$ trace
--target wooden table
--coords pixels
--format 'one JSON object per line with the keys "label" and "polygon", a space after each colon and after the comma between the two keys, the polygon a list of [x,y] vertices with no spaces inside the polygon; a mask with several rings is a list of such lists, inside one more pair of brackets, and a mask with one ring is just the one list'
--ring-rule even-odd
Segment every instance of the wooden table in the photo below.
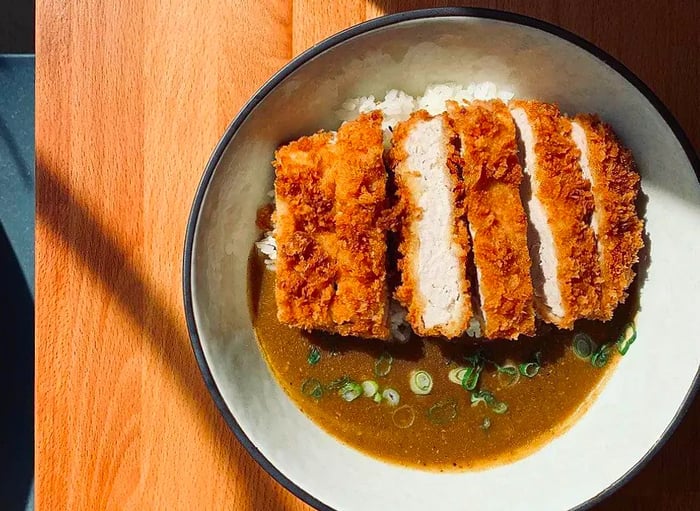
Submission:
{"label": "wooden table", "polygon": [[[36,500],[39,510],[175,509],[309,509],[277,484],[251,460],[227,428],[206,391],[191,350],[182,313],[181,258],[186,219],[202,169],[216,141],[242,104],[266,79],[293,56],[332,33],[382,13],[441,4],[429,1],[211,0],[37,0],[37,48],[36,429]],[[676,115],[696,147],[700,147],[700,132],[698,2],[615,1],[597,9],[592,2],[520,1],[471,2],[477,5],[516,11],[553,22],[586,37],[624,62],[654,89]],[[668,444],[633,481],[598,509],[700,509],[700,454],[696,437],[700,427],[700,399]]]}

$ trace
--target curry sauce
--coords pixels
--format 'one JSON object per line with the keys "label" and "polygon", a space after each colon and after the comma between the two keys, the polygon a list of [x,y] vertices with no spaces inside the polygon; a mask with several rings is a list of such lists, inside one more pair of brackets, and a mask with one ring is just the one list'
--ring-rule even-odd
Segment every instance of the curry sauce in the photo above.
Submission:
{"label": "curry sauce", "polygon": [[[561,331],[543,324],[535,337],[522,337],[516,341],[443,340],[414,337],[402,344],[302,331],[285,326],[278,321],[275,300],[275,272],[266,271],[261,258],[252,253],[249,266],[249,294],[252,319],[258,342],[272,372],[289,397],[311,420],[346,444],[376,458],[410,467],[442,471],[482,469],[521,458],[563,432],[587,407],[620,358],[615,349],[608,363],[599,368],[578,357],[572,348],[572,338],[578,332],[586,332],[598,345],[616,342],[637,310],[634,289],[626,303],[620,306],[611,322],[578,321],[573,331]],[[464,365],[466,358],[478,352],[488,361],[479,379],[478,389],[490,391],[500,402],[507,404],[507,412],[498,414],[484,402],[472,403],[472,394],[447,378],[451,369]],[[345,376],[357,382],[374,379],[381,389],[394,388],[401,398],[397,407],[362,396],[349,402],[342,399],[329,384]],[[497,370],[497,366],[522,364],[532,360],[539,353],[540,370],[532,377],[520,376],[515,384]],[[433,386],[429,395],[415,395],[408,385],[413,370],[425,370],[432,376]],[[374,373],[375,362],[387,352],[393,359],[390,372],[381,378]],[[308,380],[316,380],[324,386],[323,394],[312,397],[301,391]],[[438,421],[428,411],[448,403],[450,413]],[[407,428],[405,417],[398,420],[394,413],[407,413],[415,418]],[[316,363],[310,363],[309,354],[312,349],[320,355]]]}

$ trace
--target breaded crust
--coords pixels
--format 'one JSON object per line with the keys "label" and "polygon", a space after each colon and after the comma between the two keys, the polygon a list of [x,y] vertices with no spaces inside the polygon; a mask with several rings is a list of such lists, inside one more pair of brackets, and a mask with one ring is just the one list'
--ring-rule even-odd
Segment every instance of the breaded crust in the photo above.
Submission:
{"label": "breaded crust", "polygon": [[419,286],[417,256],[420,244],[416,225],[423,215],[423,211],[415,200],[414,183],[415,170],[407,168],[406,162],[408,155],[405,149],[406,140],[417,123],[433,119],[424,109],[413,113],[407,121],[398,124],[394,129],[391,149],[389,153],[389,163],[392,168],[397,189],[400,231],[399,255],[397,265],[402,281],[395,291],[396,300],[407,309],[407,321],[419,336],[441,336],[452,338],[462,335],[467,328],[472,313],[469,284],[466,274],[467,257],[469,249],[468,235],[464,218],[464,192],[459,169],[460,158],[455,146],[457,138],[446,115],[441,116],[448,135],[444,141],[451,186],[453,223],[452,238],[452,247],[457,258],[459,267],[464,269],[458,284],[464,304],[463,314],[450,324],[438,325],[432,328],[426,328],[422,319],[427,305]]}
{"label": "breaded crust", "polygon": [[355,121],[344,124],[338,131],[334,150],[335,154],[334,167],[336,180],[335,193],[335,230],[337,241],[337,288],[331,311],[333,320],[340,334],[384,338],[389,337],[388,320],[388,300],[386,278],[386,230],[380,226],[386,203],[386,172],[383,161],[383,150],[382,113],[375,111],[361,116]]}
{"label": "breaded crust", "polygon": [[276,210],[275,215],[275,235],[278,247],[278,257],[276,263],[276,298],[278,319],[282,323],[299,328],[333,330],[334,325],[329,311],[335,294],[334,290],[336,275],[334,229],[335,205],[335,181],[330,163],[331,155],[328,150],[332,134],[323,132],[307,137],[303,137],[276,150],[274,165],[276,174],[275,187]]}
{"label": "breaded crust", "polygon": [[592,184],[598,228],[598,240],[603,287],[599,319],[607,320],[611,318],[616,307],[626,300],[628,288],[635,276],[633,266],[638,260],[639,251],[644,245],[642,237],[643,223],[638,216],[635,204],[639,188],[640,179],[630,151],[622,146],[610,126],[604,123],[596,115],[578,115],[574,120],[584,129],[588,145],[588,161],[593,177]]}
{"label": "breaded crust", "polygon": [[482,313],[485,319],[484,331],[485,337],[515,339],[521,334],[532,335],[536,332],[533,305],[533,287],[530,273],[531,263],[527,243],[527,221],[520,195],[522,172],[518,157],[515,125],[506,104],[499,100],[488,101],[475,101],[466,106],[459,106],[454,102],[449,103],[449,114],[461,141],[461,155],[464,161],[463,176],[466,192],[466,208],[475,266],[480,270],[478,282]]}
{"label": "breaded crust", "polygon": [[273,164],[275,168],[276,225],[275,232],[278,248],[276,279],[276,298],[279,322],[308,330],[317,329],[360,337],[385,339],[389,337],[386,277],[386,229],[379,224],[385,209],[386,172],[382,159],[383,145],[380,112],[372,112],[342,125],[337,134],[320,132],[310,137],[303,137],[278,149]]}
{"label": "breaded crust", "polygon": [[572,141],[570,121],[562,116],[556,106],[535,101],[510,101],[510,108],[522,108],[527,114],[535,136],[535,155],[537,162],[534,172],[538,185],[538,196],[547,214],[549,226],[552,232],[557,256],[557,274],[565,315],[560,318],[553,316],[540,300],[535,300],[536,311],[544,319],[562,328],[572,328],[576,319],[593,316],[597,313],[600,301],[601,281],[596,242],[590,224],[590,220],[594,207],[593,195],[587,182],[583,177],[579,163],[580,153]]}

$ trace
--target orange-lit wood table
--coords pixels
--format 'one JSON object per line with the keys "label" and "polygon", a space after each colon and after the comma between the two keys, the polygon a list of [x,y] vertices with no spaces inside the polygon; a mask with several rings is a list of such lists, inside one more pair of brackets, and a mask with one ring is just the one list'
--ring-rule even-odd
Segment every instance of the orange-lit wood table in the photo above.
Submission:
{"label": "orange-lit wood table", "polygon": [[[247,454],[227,428],[206,391],[189,344],[182,311],[181,260],[185,226],[192,199],[205,162],[223,130],[251,94],[290,58],[332,33],[382,13],[443,3],[426,1],[216,0],[186,1],[142,0],[97,1],[79,0],[37,0],[36,146],[37,150],[36,327],[36,502],[39,510],[158,509],[300,510],[309,508],[274,482]],[[596,7],[593,2],[519,1],[469,2],[474,5],[512,10],[551,21],[584,36],[620,59],[652,87],[676,115],[696,147],[700,146],[700,80],[699,41],[695,21],[700,18],[700,2],[615,1]],[[694,437],[700,428],[700,400],[668,444],[637,477],[599,509],[700,509],[700,450]]]}

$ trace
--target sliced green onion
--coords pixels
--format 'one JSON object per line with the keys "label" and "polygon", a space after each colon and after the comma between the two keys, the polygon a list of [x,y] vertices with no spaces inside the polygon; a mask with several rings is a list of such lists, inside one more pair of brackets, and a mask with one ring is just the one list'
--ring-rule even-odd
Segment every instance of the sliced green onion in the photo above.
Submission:
{"label": "sliced green onion", "polygon": [[601,368],[605,366],[608,362],[610,358],[611,354],[612,348],[611,344],[605,343],[600,346],[596,352],[592,355],[590,360],[592,365],[597,368]]}
{"label": "sliced green onion", "polygon": [[391,370],[393,362],[393,357],[388,352],[384,352],[375,362],[374,367],[374,374],[378,377],[383,377],[389,374]]}
{"label": "sliced green onion", "polygon": [[507,412],[508,408],[507,404],[503,402],[497,401],[494,395],[490,391],[486,390],[480,390],[471,394],[471,402],[472,406],[476,406],[482,402],[486,404],[494,413],[499,414],[503,414]]}
{"label": "sliced green onion", "polygon": [[492,411],[497,414],[503,414],[507,412],[508,411],[508,407],[506,403],[504,402],[495,402],[491,407]]}
{"label": "sliced green onion", "polygon": [[627,352],[636,339],[637,335],[636,328],[634,323],[629,323],[625,325],[624,332],[616,342],[619,353],[624,356]]}
{"label": "sliced green onion", "polygon": [[537,363],[533,362],[522,364],[519,365],[519,370],[522,375],[528,378],[534,378],[538,374],[540,367]]}
{"label": "sliced green onion", "polygon": [[317,400],[321,398],[323,394],[323,387],[319,380],[312,378],[304,381],[301,388],[303,394],[307,396]]}
{"label": "sliced green onion", "polygon": [[410,375],[410,382],[409,382],[411,391],[419,395],[426,395],[430,393],[433,387],[433,380],[430,374],[423,370],[413,370]]}
{"label": "sliced green onion", "polygon": [[377,394],[379,390],[379,386],[376,381],[371,380],[367,380],[362,383],[363,394],[365,397],[372,398]]}
{"label": "sliced green onion", "polygon": [[347,375],[345,375],[329,383],[326,387],[326,389],[331,391],[333,390],[337,390],[341,388],[348,383],[352,381]]}
{"label": "sliced green onion", "polygon": [[400,400],[400,396],[397,391],[391,388],[386,388],[382,393],[382,397],[387,401],[390,406],[397,406]]}
{"label": "sliced green onion", "polygon": [[463,367],[458,367],[453,369],[448,373],[448,377],[450,381],[456,384],[461,385],[463,379],[467,368]]}
{"label": "sliced green onion", "polygon": [[363,394],[363,389],[361,385],[355,382],[349,382],[342,386],[338,391],[339,396],[346,401],[349,402],[353,401]]}
{"label": "sliced green onion", "polygon": [[392,415],[392,420],[395,426],[401,429],[406,429],[413,425],[415,418],[415,413],[412,407],[408,405],[403,405],[395,410]]}
{"label": "sliced green onion", "polygon": [[472,367],[466,367],[461,382],[463,388],[468,391],[473,391],[476,387],[478,383],[480,375],[483,369],[483,360],[479,359],[475,359],[475,357],[469,357],[468,360],[474,364]]}
{"label": "sliced green onion", "polygon": [[491,425],[491,422],[489,418],[485,416],[482,422],[481,429],[485,431],[489,429]]}
{"label": "sliced green onion", "polygon": [[307,362],[311,365],[315,365],[319,362],[321,358],[321,354],[320,350],[318,346],[312,345],[309,350],[309,353],[307,358]]}
{"label": "sliced green onion", "polygon": [[507,387],[517,384],[520,378],[520,373],[518,367],[512,364],[508,364],[503,366],[497,366],[497,377],[500,384]]}
{"label": "sliced green onion", "polygon": [[375,403],[381,403],[382,399],[382,394],[379,392],[377,392],[372,398]]}
{"label": "sliced green onion", "polygon": [[484,402],[487,406],[491,407],[496,402],[495,398],[491,392],[487,390],[479,390],[471,394],[470,401],[472,406],[477,406],[480,402]]}
{"label": "sliced green onion", "polygon": [[583,360],[588,360],[592,356],[596,349],[595,344],[589,335],[582,332],[580,332],[574,335],[573,340],[572,346],[574,352],[577,357]]}
{"label": "sliced green onion", "polygon": [[452,397],[439,401],[429,408],[427,412],[427,415],[430,421],[438,425],[444,425],[454,420],[457,416],[457,403]]}
{"label": "sliced green onion", "polygon": [[538,351],[533,355],[534,361],[525,363],[519,365],[519,370],[520,374],[528,378],[534,378],[538,373],[540,369],[541,365],[541,352]]}

